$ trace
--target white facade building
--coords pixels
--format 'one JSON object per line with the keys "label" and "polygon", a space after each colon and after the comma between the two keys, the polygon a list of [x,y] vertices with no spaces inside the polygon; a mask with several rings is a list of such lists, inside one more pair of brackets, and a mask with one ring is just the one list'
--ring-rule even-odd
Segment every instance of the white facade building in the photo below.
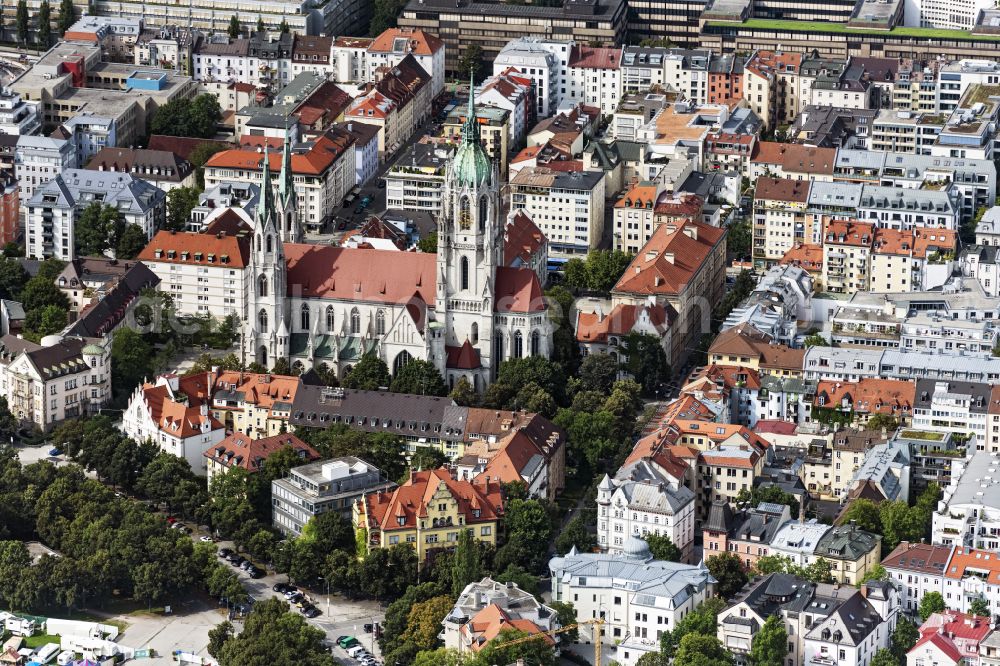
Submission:
{"label": "white facade building", "polygon": [[15,150],[15,173],[18,180],[20,201],[25,202],[30,200],[36,188],[44,185],[67,169],[77,167],[76,154],[71,141],[32,135],[20,135]]}
{"label": "white facade building", "polygon": [[582,255],[597,247],[603,236],[605,185],[604,174],[600,171],[570,172],[555,171],[546,167],[527,167],[520,170],[510,183],[512,208],[526,211],[549,240],[552,253],[564,255]]}
{"label": "white facade building", "polygon": [[17,135],[32,135],[37,133],[41,130],[40,113],[41,101],[24,101],[19,94],[0,88],[0,134]]}
{"label": "white facade building", "polygon": [[[713,595],[716,582],[704,564],[690,565],[653,560],[646,543],[637,537],[629,537],[621,554],[578,553],[574,547],[565,557],[555,557],[549,562],[552,584],[552,600],[573,603],[579,621],[603,617],[605,641],[613,641],[618,644],[615,658],[624,666],[634,666],[642,655],[659,649],[660,637],[666,632],[674,629],[680,619]],[[587,640],[592,629],[584,627],[580,629],[581,640]]]}
{"label": "white facade building", "polygon": [[536,106],[539,119],[555,115],[563,100],[562,88],[566,87],[567,69],[574,42],[570,41],[544,40],[530,37],[509,41],[493,61],[493,74],[499,74],[510,68],[516,69],[519,74],[531,80],[534,84],[536,95]]}

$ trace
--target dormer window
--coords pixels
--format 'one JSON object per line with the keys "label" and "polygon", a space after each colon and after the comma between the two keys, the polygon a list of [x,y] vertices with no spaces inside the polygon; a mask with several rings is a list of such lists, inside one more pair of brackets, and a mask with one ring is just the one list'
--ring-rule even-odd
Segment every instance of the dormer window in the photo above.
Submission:
{"label": "dormer window", "polygon": [[402,527],[405,523],[405,517],[399,516],[401,517],[397,517],[397,525]]}

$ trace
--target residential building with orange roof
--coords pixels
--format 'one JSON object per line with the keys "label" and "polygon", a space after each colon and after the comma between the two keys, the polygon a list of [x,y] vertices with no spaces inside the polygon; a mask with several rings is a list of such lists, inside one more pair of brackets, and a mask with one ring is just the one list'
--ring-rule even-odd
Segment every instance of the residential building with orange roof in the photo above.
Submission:
{"label": "residential building with orange roof", "polygon": [[764,176],[800,181],[810,181],[833,182],[838,149],[810,146],[794,143],[760,141],[756,144],[755,151],[750,160],[750,178],[755,179]]}
{"label": "residential building with orange roof", "polygon": [[214,417],[226,426],[227,431],[237,432],[256,437],[269,437],[278,435],[287,430],[292,404],[301,382],[298,377],[223,370],[217,373],[210,371],[206,375],[211,391],[211,410]]}
{"label": "residential building with orange roof", "polygon": [[420,65],[412,54],[408,54],[396,63],[380,65],[374,72],[372,80],[377,81],[368,93],[355,99],[345,113],[345,119],[380,126],[379,147],[380,156],[392,155],[406,142],[429,115],[433,98],[431,77]]}
{"label": "residential building with orange roof", "polygon": [[695,369],[680,389],[682,394],[692,395],[702,400],[710,401],[720,404],[724,407],[728,422],[752,426],[756,421],[755,407],[761,387],[760,373],[755,369],[732,365],[728,366],[711,365]]}
{"label": "residential building with orange roof", "polygon": [[626,340],[631,333],[652,336],[659,340],[665,350],[669,350],[670,346],[672,315],[664,306],[658,305],[654,301],[645,305],[617,304],[606,315],[598,304],[594,312],[587,313],[578,308],[575,326],[576,338],[582,354],[586,356],[593,354],[610,354],[625,364],[628,358]]}
{"label": "residential building with orange roof", "polygon": [[[523,483],[529,496],[554,500],[558,491],[564,486],[565,451],[566,433],[548,423],[539,423],[535,426],[522,424],[515,427],[508,426],[499,436],[478,432],[476,437],[465,444],[464,455],[455,461],[455,477],[464,480],[486,479],[503,483]],[[545,433],[537,432],[538,427],[552,426]],[[532,415],[532,420],[543,421],[538,415]],[[470,425],[481,431],[483,426]]]}
{"label": "residential building with orange roof", "polygon": [[768,267],[780,261],[784,254],[796,244],[809,241],[813,235],[811,228],[807,228],[807,205],[811,182],[765,176],[756,179],[753,204],[752,245],[752,256],[756,267]]}
{"label": "residential building with orange roof", "polygon": [[995,547],[971,547],[967,545],[914,543],[902,541],[882,562],[891,582],[899,589],[902,608],[911,614],[916,612],[925,595],[932,592],[940,593],[949,609],[945,613],[969,613],[973,602],[980,598],[986,601],[993,615],[1000,609],[1000,555]]}
{"label": "residential building with orange roof", "polygon": [[994,625],[988,618],[947,610],[942,612],[932,613],[919,628],[919,637],[914,646],[906,653],[907,666],[915,666],[925,664],[936,664],[942,666],[957,666],[980,663],[981,645],[994,630]]}
{"label": "residential building with orange roof", "polygon": [[823,246],[820,244],[804,243],[795,243],[791,248],[786,251],[779,263],[783,265],[792,265],[800,267],[811,275],[816,280],[821,278],[824,264],[823,257]]}
{"label": "residential building with orange roof", "polygon": [[366,51],[367,81],[376,80],[376,71],[382,68],[392,68],[409,56],[431,77],[430,98],[436,97],[445,87],[445,76],[446,48],[444,42],[436,35],[420,29],[395,27],[386,30],[372,40]]}
{"label": "residential building with orange roof", "polygon": [[672,326],[671,347],[667,356],[671,367],[677,367],[703,333],[708,330],[707,324],[713,304],[721,301],[725,280],[726,231],[697,221],[676,224],[664,224],[655,230],[650,239],[636,256],[612,290],[612,304],[643,305],[651,297],[676,312],[676,323]]}
{"label": "residential building with orange roof", "polygon": [[795,349],[785,345],[775,344],[771,336],[760,331],[751,325],[744,323],[723,331],[713,340],[708,352],[708,362],[713,365],[721,366],[736,365],[754,369],[764,376],[798,378],[802,376],[802,364],[805,352],[801,349]]}
{"label": "residential building with orange roof", "polygon": [[631,254],[636,254],[651,237],[654,231],[660,226],[702,221],[705,202],[703,198],[694,194],[676,194],[661,178],[655,181],[640,181],[632,186],[615,204],[613,212],[614,230],[613,242],[615,249],[623,250]]}
{"label": "residential building with orange roof", "polygon": [[872,248],[875,238],[874,225],[852,220],[835,220],[828,223],[824,235],[824,269],[822,279],[822,284],[826,291],[839,294],[849,294],[859,291],[867,291],[870,284],[870,268]]}
{"label": "residential building with orange roof", "polygon": [[476,99],[481,105],[494,106],[509,111],[508,122],[508,137],[512,146],[519,146],[526,136],[529,127],[533,127],[537,119],[535,97],[531,79],[523,76],[514,68],[508,68],[489,77],[476,88]]}
{"label": "residential building with orange roof", "polygon": [[149,383],[136,387],[131,396],[128,405],[123,412],[121,429],[126,435],[137,442],[151,441],[161,450],[186,460],[194,472],[200,475],[207,475],[207,463],[203,454],[226,437],[225,426],[211,414],[207,401],[190,398],[182,389],[179,378],[175,375],[164,375]]}
{"label": "residential building with orange roof", "polygon": [[500,519],[503,514],[503,503],[500,483],[495,481],[473,481],[455,480],[447,469],[411,471],[409,479],[394,491],[368,494],[356,503],[353,512],[354,529],[363,531],[366,550],[408,543],[415,549],[418,562],[423,563],[431,552],[440,549],[453,549],[457,543],[460,530],[471,530],[471,535],[478,541],[495,545]]}
{"label": "residential building with orange roof", "polygon": [[322,457],[318,451],[291,433],[283,433],[273,436],[254,438],[239,432],[234,432],[217,444],[202,453],[206,460],[207,481],[210,486],[214,476],[235,468],[245,469],[250,475],[259,472],[264,466],[269,456],[285,448],[291,448],[303,463],[315,461]]}
{"label": "residential building with orange roof", "polygon": [[637,133],[637,140],[648,144],[651,154],[660,157],[668,157],[682,154],[693,149],[695,153],[694,160],[696,165],[705,164],[705,148],[709,135],[727,122],[733,113],[729,106],[714,104],[699,104],[689,101],[677,101],[663,106]]}
{"label": "residential building with orange roof", "polygon": [[[300,203],[299,216],[302,224],[316,226],[326,223],[354,185],[355,153],[352,145],[340,136],[323,134],[318,137],[292,146],[290,163],[296,197]],[[255,149],[237,149],[222,151],[212,156],[205,165],[205,187],[210,189],[226,182],[243,182],[261,185],[265,154]],[[282,153],[273,150],[267,155],[272,184],[279,181]]]}
{"label": "residential building with orange roof", "polygon": [[761,120],[765,129],[771,129],[783,124],[791,123],[801,110],[801,89],[800,69],[803,59],[802,53],[778,51],[756,50],[746,62],[744,68],[743,96],[750,108]]}
{"label": "residential building with orange roof", "polygon": [[893,418],[902,426],[911,423],[916,395],[916,384],[912,381],[874,378],[864,378],[854,382],[820,381],[817,386],[814,407],[823,410],[830,410],[850,415],[852,425],[863,426],[875,415],[881,415]]}
{"label": "residential building with orange roof", "polygon": [[622,49],[609,47],[574,44],[569,55],[566,76],[567,90],[563,100],[571,100],[599,108],[604,115],[611,115],[617,108],[621,93],[620,65]]}
{"label": "residential building with orange roof", "polygon": [[[536,634],[560,628],[556,610],[538,601],[532,594],[521,589],[514,583],[499,583],[487,577],[480,581],[469,583],[460,594],[453,608],[442,621],[444,647],[466,654],[478,652],[503,629],[512,627],[529,634]],[[554,645],[552,637],[546,636],[540,639]]]}
{"label": "residential building with orange roof", "polygon": [[208,234],[187,232],[159,231],[137,257],[161,280],[162,289],[171,295],[177,313],[183,315],[210,315],[223,317],[232,314],[244,320],[248,317],[250,300],[250,277],[247,269],[250,260],[251,240],[248,234],[228,234],[223,232]]}
{"label": "residential building with orange roof", "polygon": [[723,168],[735,170],[746,177],[750,173],[750,158],[756,150],[757,138],[756,134],[742,134],[720,131],[711,133],[706,137],[705,148],[705,167],[715,170]]}

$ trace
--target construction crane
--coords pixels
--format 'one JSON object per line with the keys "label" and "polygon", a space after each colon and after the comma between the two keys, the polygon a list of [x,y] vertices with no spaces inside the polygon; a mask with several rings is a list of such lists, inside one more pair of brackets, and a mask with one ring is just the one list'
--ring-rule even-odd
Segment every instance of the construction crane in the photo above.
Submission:
{"label": "construction crane", "polygon": [[606,620],[598,618],[584,621],[562,627],[558,629],[548,631],[534,634],[502,643],[500,647],[511,646],[531,641],[538,640],[545,636],[552,637],[559,634],[573,630],[586,625],[590,625],[593,627],[592,632],[594,647],[594,666],[601,666],[603,625]]}

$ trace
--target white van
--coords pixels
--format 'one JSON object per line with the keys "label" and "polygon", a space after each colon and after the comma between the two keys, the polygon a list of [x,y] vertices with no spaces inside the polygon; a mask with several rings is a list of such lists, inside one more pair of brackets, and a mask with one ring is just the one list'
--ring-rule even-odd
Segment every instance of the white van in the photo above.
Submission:
{"label": "white van", "polygon": [[350,648],[346,651],[348,655],[352,658],[356,658],[360,654],[367,651],[360,645],[355,646]]}
{"label": "white van", "polygon": [[57,655],[57,666],[69,666],[74,661],[75,653],[71,650],[66,650]]}

